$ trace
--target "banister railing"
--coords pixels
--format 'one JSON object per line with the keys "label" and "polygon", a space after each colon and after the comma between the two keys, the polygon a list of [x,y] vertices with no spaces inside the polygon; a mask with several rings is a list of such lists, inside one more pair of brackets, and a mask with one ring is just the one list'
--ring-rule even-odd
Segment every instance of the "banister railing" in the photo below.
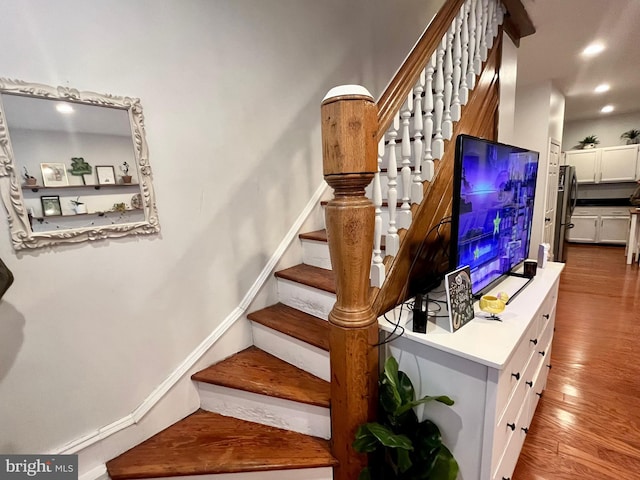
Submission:
{"label": "banister railing", "polygon": [[[452,138],[454,122],[459,121],[462,107],[469,99],[469,91],[475,87],[476,77],[480,72],[503,18],[503,8],[499,0],[451,0],[446,2],[378,102],[378,170],[375,175],[371,195],[375,209],[375,233],[371,277],[372,287],[382,287],[389,267],[400,247],[402,230],[410,228],[415,205],[419,205],[424,198],[423,182],[431,180],[435,168],[434,161],[443,158],[445,141]],[[383,189],[387,192],[387,212],[383,211]],[[401,160],[400,181],[398,185],[397,163],[399,155]],[[386,247],[384,258],[379,247],[384,243]],[[387,169],[386,182],[382,173],[383,168]],[[388,214],[388,222],[383,221],[384,213]]]}

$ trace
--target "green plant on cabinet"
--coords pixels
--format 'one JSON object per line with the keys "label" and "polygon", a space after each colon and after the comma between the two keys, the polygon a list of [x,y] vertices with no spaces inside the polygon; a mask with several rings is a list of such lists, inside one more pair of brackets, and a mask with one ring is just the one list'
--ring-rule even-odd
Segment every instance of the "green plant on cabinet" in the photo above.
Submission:
{"label": "green plant on cabinet", "polygon": [[579,141],[580,146],[582,149],[589,148],[594,148],[597,144],[601,143],[600,142],[596,135],[589,135],[584,138],[584,139]]}
{"label": "green plant on cabinet", "polygon": [[455,480],[458,473],[458,464],[450,450],[443,444],[439,428],[436,424],[427,419],[420,422],[413,408],[419,405],[435,401],[451,406],[455,403],[448,396],[426,396],[416,400],[414,387],[408,376],[399,369],[397,360],[391,356],[385,362],[379,388],[379,412],[380,422],[367,423],[358,427],[353,447],[357,452],[369,454],[369,465],[359,475],[359,480]]}
{"label": "green plant on cabinet", "polygon": [[640,130],[638,129],[631,129],[621,134],[620,139],[625,139],[627,144],[636,144],[640,143]]}

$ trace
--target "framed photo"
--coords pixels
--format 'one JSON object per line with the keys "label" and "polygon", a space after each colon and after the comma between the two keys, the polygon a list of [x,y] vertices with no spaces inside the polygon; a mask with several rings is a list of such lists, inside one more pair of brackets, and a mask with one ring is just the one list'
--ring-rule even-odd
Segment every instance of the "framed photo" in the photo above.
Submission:
{"label": "framed photo", "polygon": [[44,187],[51,187],[68,186],[68,180],[65,163],[40,163]]}
{"label": "framed photo", "polygon": [[97,180],[99,185],[111,185],[116,184],[115,170],[113,166],[95,166],[96,176],[97,174]]}
{"label": "framed photo", "polygon": [[62,215],[61,206],[59,196],[41,196],[42,209],[44,217],[51,216]]}

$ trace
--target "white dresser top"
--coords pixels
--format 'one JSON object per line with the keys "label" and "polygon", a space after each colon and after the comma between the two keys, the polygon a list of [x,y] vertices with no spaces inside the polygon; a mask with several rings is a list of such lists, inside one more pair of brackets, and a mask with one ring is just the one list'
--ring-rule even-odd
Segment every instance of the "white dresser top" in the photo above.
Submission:
{"label": "white dresser top", "polygon": [[[538,268],[536,277],[504,310],[499,316],[502,321],[488,320],[485,313],[479,310],[477,301],[474,306],[477,317],[452,334],[440,325],[448,325],[448,318],[438,318],[436,323],[429,321],[426,334],[411,332],[413,311],[404,306],[399,323],[405,327],[404,338],[501,370],[508,361],[530,323],[534,318],[543,301],[554,286],[564,268],[564,264],[550,262],[543,269]],[[487,293],[492,294],[503,291],[511,296],[527,280],[519,277],[508,277]],[[381,316],[378,324],[384,332],[391,332],[395,327]],[[397,322],[400,311],[400,306],[385,315],[392,322]],[[445,293],[433,295],[439,299],[445,299]],[[446,307],[443,307],[440,315],[446,315]]]}

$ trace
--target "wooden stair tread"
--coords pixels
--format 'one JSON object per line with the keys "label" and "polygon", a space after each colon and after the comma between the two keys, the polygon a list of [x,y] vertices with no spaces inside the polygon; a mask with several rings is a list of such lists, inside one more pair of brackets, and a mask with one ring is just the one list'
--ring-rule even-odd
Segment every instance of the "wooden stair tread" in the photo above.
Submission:
{"label": "wooden stair tread", "polygon": [[298,234],[300,239],[312,240],[322,242],[327,242],[327,236],[326,229],[323,229],[315,231]]}
{"label": "wooden stair tread", "polygon": [[319,289],[334,294],[336,293],[335,278],[334,273],[330,270],[304,264],[300,264],[289,268],[275,272],[275,276],[281,278],[289,280]]}
{"label": "wooden stair tread", "polygon": [[[318,241],[319,242],[323,242],[327,243],[328,241],[326,229],[325,229],[304,233],[299,234],[299,238],[301,239]],[[381,250],[385,250],[385,244],[386,236],[382,234],[381,241]]]}
{"label": "wooden stair tread", "polygon": [[329,352],[329,327],[328,322],[306,313],[288,306],[281,303],[278,303],[251,313],[246,316],[253,321],[324,350]]}
{"label": "wooden stair tread", "polygon": [[273,356],[254,346],[252,346],[240,352],[193,375],[193,380],[227,387],[322,407],[330,407],[330,383]]}
{"label": "wooden stair tread", "polygon": [[105,464],[112,480],[245,472],[334,466],[337,462],[331,455],[328,441],[294,432],[223,416],[215,413],[199,410],[194,413]]}

